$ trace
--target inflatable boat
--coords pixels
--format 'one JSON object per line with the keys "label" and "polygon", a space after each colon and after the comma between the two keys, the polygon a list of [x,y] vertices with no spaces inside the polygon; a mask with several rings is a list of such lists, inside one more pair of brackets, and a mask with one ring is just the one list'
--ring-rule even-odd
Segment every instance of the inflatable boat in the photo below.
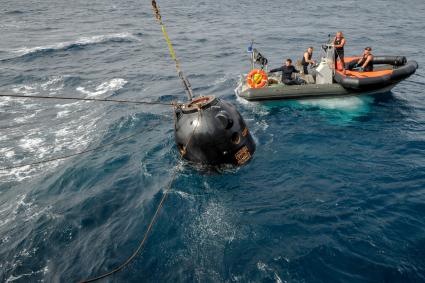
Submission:
{"label": "inflatable boat", "polygon": [[[326,44],[322,46],[324,54],[319,64],[311,70],[311,75],[295,74],[295,79],[303,83],[300,85],[285,85],[280,80],[280,76],[272,73],[267,73],[267,60],[255,49],[251,49],[251,72],[246,75],[241,75],[241,80],[234,92],[240,97],[249,101],[268,100],[296,99],[309,98],[340,97],[358,95],[374,95],[389,92],[396,84],[414,74],[418,66],[417,61],[407,61],[406,57],[402,56],[375,56],[373,62],[374,70],[370,72],[364,72],[348,70],[350,63],[357,61],[359,57],[345,57],[346,71],[340,71],[341,66],[339,61],[335,71],[334,54],[333,44]],[[255,69],[255,64],[260,64],[261,66]],[[258,85],[254,81],[254,77],[258,81]]]}
{"label": "inflatable boat", "polygon": [[[336,70],[334,78],[335,82],[348,89],[358,90],[363,91],[383,88],[390,85],[394,85],[413,74],[419,66],[415,61],[409,61],[403,56],[375,56],[373,60],[374,70],[370,72],[363,72],[347,70],[344,72],[340,70]],[[348,69],[352,62],[358,61],[359,57],[348,57],[350,58],[345,58],[346,64],[345,68]],[[340,67],[340,62],[338,62],[338,66]]]}

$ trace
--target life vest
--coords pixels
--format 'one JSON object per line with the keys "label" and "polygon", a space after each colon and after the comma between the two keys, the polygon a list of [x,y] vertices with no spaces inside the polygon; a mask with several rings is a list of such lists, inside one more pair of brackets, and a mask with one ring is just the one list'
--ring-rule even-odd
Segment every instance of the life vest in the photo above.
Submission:
{"label": "life vest", "polygon": [[[339,45],[341,44],[343,39],[345,38],[343,37],[342,37],[339,39],[335,38],[334,43],[334,45]],[[340,51],[344,50],[344,46],[342,47],[338,47],[334,48],[339,51]]]}
{"label": "life vest", "polygon": [[[310,64],[306,62],[305,57],[303,54],[301,65],[302,64],[303,66],[307,66]],[[311,60],[312,56],[313,55],[307,52],[308,56],[308,60]]]}
{"label": "life vest", "polygon": [[[364,67],[364,71],[369,72],[369,71],[373,71],[373,60],[370,60],[366,66]],[[359,63],[358,63],[361,67],[364,64],[367,59],[368,56],[374,56],[370,54],[366,56],[363,56]]]}

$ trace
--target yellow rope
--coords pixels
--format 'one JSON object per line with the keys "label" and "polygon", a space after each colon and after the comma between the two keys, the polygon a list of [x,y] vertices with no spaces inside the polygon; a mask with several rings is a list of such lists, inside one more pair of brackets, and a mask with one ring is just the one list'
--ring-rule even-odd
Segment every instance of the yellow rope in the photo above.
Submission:
{"label": "yellow rope", "polygon": [[168,46],[170,54],[175,63],[178,75],[182,81],[190,101],[192,100],[193,94],[191,86],[189,82],[185,76],[184,75],[182,69],[181,71],[179,60],[178,60],[167,32],[165,26],[162,21],[162,17],[160,13],[160,9],[155,0],[151,0],[152,6],[152,8],[154,12],[156,18],[161,26],[161,27],[163,34]]}
{"label": "yellow rope", "polygon": [[169,49],[170,54],[173,59],[174,60],[175,60],[178,65],[178,61],[177,59],[172,45],[168,35],[166,31],[166,29],[164,25],[161,25],[162,29],[162,31],[167,42]]}

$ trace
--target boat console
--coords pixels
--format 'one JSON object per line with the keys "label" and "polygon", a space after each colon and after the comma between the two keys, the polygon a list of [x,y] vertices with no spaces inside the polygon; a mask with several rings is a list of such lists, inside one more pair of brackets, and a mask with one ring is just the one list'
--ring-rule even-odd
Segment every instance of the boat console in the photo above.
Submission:
{"label": "boat console", "polygon": [[322,48],[324,52],[324,56],[322,57],[320,62],[318,66],[315,70],[316,78],[316,84],[332,84],[333,82],[334,70],[334,47],[333,45],[328,43],[329,44],[322,45]]}

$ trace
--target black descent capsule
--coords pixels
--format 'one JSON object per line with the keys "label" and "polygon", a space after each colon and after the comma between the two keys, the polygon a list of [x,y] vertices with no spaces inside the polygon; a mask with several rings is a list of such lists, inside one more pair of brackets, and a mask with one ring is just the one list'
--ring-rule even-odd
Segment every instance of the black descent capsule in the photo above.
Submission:
{"label": "black descent capsule", "polygon": [[192,102],[177,107],[175,111],[176,118],[175,125],[175,140],[178,147],[179,151],[183,158],[192,162],[208,165],[212,165],[231,164],[239,166],[244,164],[250,160],[256,148],[255,143],[243,119],[234,106],[213,96],[205,96],[193,100]]}

